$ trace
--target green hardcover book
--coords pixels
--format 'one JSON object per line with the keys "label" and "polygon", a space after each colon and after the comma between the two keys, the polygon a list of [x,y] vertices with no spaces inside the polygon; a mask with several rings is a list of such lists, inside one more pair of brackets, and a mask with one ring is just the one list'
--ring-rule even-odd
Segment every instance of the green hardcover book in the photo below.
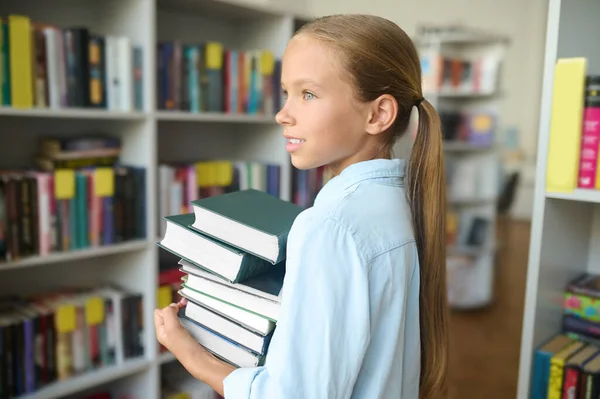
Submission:
{"label": "green hardcover book", "polygon": [[273,265],[269,262],[209,236],[204,235],[189,227],[194,221],[194,214],[185,214],[168,216],[164,218],[167,222],[164,238],[156,245],[184,259],[198,267],[221,277],[232,283],[237,283],[261,274],[280,265]]}
{"label": "green hardcover book", "polygon": [[191,227],[205,234],[269,261],[274,265],[286,259],[286,246],[288,234],[295,219],[304,209],[294,204],[280,199],[263,191],[253,189],[249,189],[196,200],[191,202],[194,208],[195,220]]}
{"label": "green hardcover book", "polygon": [[10,74],[9,44],[9,32],[7,20],[0,20],[1,40],[0,47],[2,67],[1,70],[2,75],[0,77],[0,89],[2,92],[2,101],[0,105],[9,106],[11,105],[11,97]]}

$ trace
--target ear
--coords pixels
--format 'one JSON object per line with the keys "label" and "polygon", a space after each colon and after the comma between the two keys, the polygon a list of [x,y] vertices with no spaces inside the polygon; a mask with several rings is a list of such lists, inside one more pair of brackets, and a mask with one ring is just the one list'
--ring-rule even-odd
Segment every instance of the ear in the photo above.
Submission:
{"label": "ear", "polygon": [[392,126],[398,113],[398,104],[395,98],[387,93],[379,97],[375,100],[371,102],[367,122],[366,131],[368,134],[375,135],[385,132]]}

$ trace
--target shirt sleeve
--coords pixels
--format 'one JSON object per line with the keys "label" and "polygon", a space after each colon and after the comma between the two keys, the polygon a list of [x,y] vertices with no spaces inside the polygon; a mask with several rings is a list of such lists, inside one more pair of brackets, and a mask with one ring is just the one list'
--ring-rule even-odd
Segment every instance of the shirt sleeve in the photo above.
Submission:
{"label": "shirt sleeve", "polygon": [[265,365],[261,367],[237,369],[224,380],[225,399],[306,399],[350,399],[370,337],[370,323],[368,270],[351,233],[333,219],[326,219],[307,228],[293,252],[288,254],[288,272],[290,276],[283,289],[280,317],[270,344]]}

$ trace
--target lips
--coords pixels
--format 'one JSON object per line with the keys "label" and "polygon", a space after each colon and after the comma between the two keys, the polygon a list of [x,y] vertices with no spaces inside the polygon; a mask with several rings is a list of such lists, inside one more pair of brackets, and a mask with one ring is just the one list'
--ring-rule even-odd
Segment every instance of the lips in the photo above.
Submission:
{"label": "lips", "polygon": [[286,150],[291,153],[297,151],[302,145],[305,141],[304,139],[294,138],[296,137],[284,136],[287,140]]}
{"label": "lips", "polygon": [[288,141],[292,144],[300,144],[306,141],[302,139],[293,138],[289,138]]}

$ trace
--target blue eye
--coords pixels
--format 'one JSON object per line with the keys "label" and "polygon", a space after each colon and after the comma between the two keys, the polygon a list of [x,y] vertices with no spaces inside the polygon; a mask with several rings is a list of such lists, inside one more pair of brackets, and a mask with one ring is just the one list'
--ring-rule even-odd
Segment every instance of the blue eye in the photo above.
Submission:
{"label": "blue eye", "polygon": [[314,98],[315,97],[312,93],[308,92],[304,92],[303,97],[306,100],[310,100]]}

